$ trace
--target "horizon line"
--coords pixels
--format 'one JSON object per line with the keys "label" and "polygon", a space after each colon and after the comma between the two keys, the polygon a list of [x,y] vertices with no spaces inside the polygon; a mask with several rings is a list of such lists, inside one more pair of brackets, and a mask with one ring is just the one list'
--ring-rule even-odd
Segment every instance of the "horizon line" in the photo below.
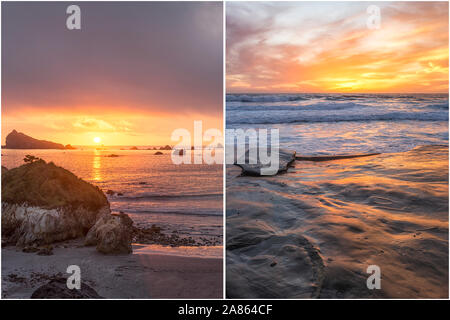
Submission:
{"label": "horizon line", "polygon": [[448,92],[395,92],[226,92],[226,94],[445,94],[449,95],[450,91]]}

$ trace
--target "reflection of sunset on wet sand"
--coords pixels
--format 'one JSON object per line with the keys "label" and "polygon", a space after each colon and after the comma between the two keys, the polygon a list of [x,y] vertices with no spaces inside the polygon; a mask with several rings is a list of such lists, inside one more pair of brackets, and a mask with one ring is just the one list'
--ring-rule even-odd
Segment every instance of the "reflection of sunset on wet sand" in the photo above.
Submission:
{"label": "reflection of sunset on wet sand", "polygon": [[[227,187],[227,245],[236,249],[228,251],[227,269],[229,273],[227,287],[231,297],[291,297],[304,298],[311,297],[319,288],[321,298],[357,298],[378,297],[401,298],[443,298],[448,296],[448,146],[428,146],[397,154],[388,154],[358,159],[340,160],[319,163],[299,161],[284,175],[261,178],[248,177],[232,178],[241,170],[229,167]],[[382,289],[373,291],[366,289],[366,269],[368,265],[379,265],[382,273]],[[243,246],[248,240],[252,244]],[[308,256],[318,258],[309,260]],[[308,270],[303,273],[297,270]]]}

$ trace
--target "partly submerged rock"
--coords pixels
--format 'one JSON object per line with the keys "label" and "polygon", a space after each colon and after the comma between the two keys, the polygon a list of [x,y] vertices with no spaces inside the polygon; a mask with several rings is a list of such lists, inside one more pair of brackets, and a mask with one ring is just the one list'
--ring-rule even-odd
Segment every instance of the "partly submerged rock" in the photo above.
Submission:
{"label": "partly submerged rock", "polygon": [[336,160],[364,157],[379,155],[380,153],[357,154],[353,155],[343,155],[321,156],[298,156],[295,151],[283,149],[279,149],[279,154],[278,171],[276,167],[272,170],[267,170],[273,165],[272,163],[266,164],[262,164],[256,149],[247,149],[244,156],[238,159],[234,164],[242,168],[242,175],[260,176],[263,175],[275,175],[281,173],[286,172],[289,166],[290,166],[296,161],[312,161],[316,162]]}
{"label": "partly submerged rock", "polygon": [[163,153],[159,151],[157,151],[157,153],[156,151],[154,155],[163,155]]}
{"label": "partly submerged rock", "polygon": [[85,239],[85,245],[88,246],[96,245],[97,252],[98,251],[105,254],[124,254],[132,253],[132,249],[131,245],[133,233],[133,222],[129,216],[123,213],[118,214],[110,214],[102,216],[89,231]]}
{"label": "partly submerged rock", "polygon": [[287,171],[288,167],[292,165],[295,160],[296,152],[294,151],[283,149],[279,149],[279,155],[278,159],[274,159],[279,163],[273,162],[266,164],[261,163],[257,150],[253,150],[247,149],[244,156],[238,159],[234,164],[242,168],[242,175],[260,176],[263,175],[275,175]]}
{"label": "partly submerged rock", "polygon": [[87,285],[81,282],[81,287],[79,290],[75,288],[70,290],[67,286],[67,280],[61,277],[53,279],[46,284],[41,286],[32,293],[31,298],[34,299],[103,299],[94,289]]}
{"label": "partly submerged rock", "polygon": [[34,244],[47,244],[68,239],[84,236],[102,214],[110,214],[110,208],[106,197],[100,189],[80,179],[70,172],[54,164],[39,160],[7,171],[2,174],[2,213],[1,218],[2,236],[7,237],[9,241],[19,246]]}
{"label": "partly submerged rock", "polygon": [[44,140],[39,140],[31,137],[15,130],[7,135],[5,140],[6,144],[5,143],[5,148],[10,149],[65,149],[64,145]]}

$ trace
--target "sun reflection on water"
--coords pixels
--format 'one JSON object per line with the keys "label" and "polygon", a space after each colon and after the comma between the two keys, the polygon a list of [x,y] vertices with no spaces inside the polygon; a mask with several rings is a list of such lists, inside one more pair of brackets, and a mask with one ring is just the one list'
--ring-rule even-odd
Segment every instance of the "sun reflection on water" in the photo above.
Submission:
{"label": "sun reflection on water", "polygon": [[101,171],[101,160],[100,151],[96,150],[94,150],[93,165],[93,180],[97,181],[101,181],[102,180]]}

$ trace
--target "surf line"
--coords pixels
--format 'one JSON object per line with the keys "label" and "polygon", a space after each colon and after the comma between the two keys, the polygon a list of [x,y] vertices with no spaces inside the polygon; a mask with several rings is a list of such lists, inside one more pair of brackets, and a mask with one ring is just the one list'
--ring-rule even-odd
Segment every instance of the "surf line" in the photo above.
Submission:
{"label": "surf line", "polygon": [[316,161],[314,162],[326,161],[344,159],[348,159],[361,157],[365,157],[377,155],[379,155],[382,153],[368,153],[370,154],[366,154],[346,155],[326,156],[295,156],[295,160],[302,161]]}

